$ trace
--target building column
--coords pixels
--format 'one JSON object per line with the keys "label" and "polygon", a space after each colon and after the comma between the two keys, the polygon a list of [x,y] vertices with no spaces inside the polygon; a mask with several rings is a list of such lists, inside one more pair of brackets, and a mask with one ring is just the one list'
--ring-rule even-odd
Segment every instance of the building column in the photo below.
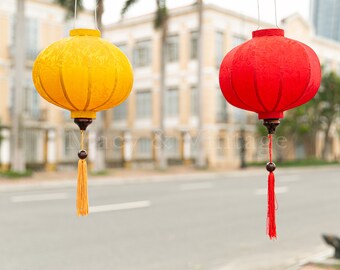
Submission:
{"label": "building column", "polygon": [[1,164],[1,170],[9,170],[10,166],[10,130],[6,128],[2,128],[1,131],[1,136],[2,138],[0,150]]}
{"label": "building column", "polygon": [[56,169],[56,159],[57,155],[56,146],[56,131],[53,129],[49,129],[47,132],[47,155],[46,170],[49,171],[55,171]]}
{"label": "building column", "polygon": [[187,165],[191,164],[191,137],[189,131],[186,131],[182,133],[182,156],[184,164]]}
{"label": "building column", "polygon": [[133,150],[132,137],[131,132],[125,131],[123,137],[124,137],[123,150],[123,155],[124,167],[129,168],[131,167],[132,156]]}

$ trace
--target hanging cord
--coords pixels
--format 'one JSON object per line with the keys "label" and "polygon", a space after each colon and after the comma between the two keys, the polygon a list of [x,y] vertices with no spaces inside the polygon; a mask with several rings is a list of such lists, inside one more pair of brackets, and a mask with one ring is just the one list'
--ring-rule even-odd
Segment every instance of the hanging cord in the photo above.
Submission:
{"label": "hanging cord", "polygon": [[[257,0],[257,4],[258,16],[258,26],[257,30],[259,30],[261,26],[260,15],[260,5],[259,0]],[[275,20],[275,24],[278,29],[279,27],[277,21],[277,5],[276,0],[274,0],[274,4]]]}
{"label": "hanging cord", "polygon": [[268,135],[269,141],[269,150],[268,148],[269,154],[269,162],[272,163],[272,134],[270,134]]}
{"label": "hanging cord", "polygon": [[81,150],[84,150],[84,130],[80,130],[81,134],[81,139],[80,144]]}
{"label": "hanging cord", "polygon": [[81,149],[78,153],[79,160],[78,163],[78,173],[77,194],[76,204],[77,208],[77,215],[80,216],[84,216],[88,215],[88,199],[87,178],[87,165],[86,161],[87,153],[84,149],[84,130],[81,130],[81,139],[80,143]]}
{"label": "hanging cord", "polygon": [[277,23],[277,7],[276,0],[274,0],[275,10],[275,23],[277,28],[279,28],[278,24]]}
{"label": "hanging cord", "polygon": [[76,0],[75,0],[74,13],[74,21],[73,28],[76,29],[76,25],[77,15],[77,5],[78,1]]}
{"label": "hanging cord", "polygon": [[257,30],[261,29],[260,28],[260,7],[259,0],[257,0],[257,4],[258,16],[258,26]]}
{"label": "hanging cord", "polygon": [[276,167],[276,166],[272,161],[272,150],[273,146],[272,139],[272,134],[268,134],[269,144],[269,161],[266,166],[266,168],[269,173],[268,178],[268,196],[267,223],[267,234],[271,240],[276,238],[276,219],[275,214],[276,208],[277,202],[276,204],[275,187],[275,180],[274,171]]}
{"label": "hanging cord", "polygon": [[97,0],[95,0],[94,15],[94,21],[95,29],[98,30],[100,29],[98,29],[97,18],[97,12],[98,4]]}

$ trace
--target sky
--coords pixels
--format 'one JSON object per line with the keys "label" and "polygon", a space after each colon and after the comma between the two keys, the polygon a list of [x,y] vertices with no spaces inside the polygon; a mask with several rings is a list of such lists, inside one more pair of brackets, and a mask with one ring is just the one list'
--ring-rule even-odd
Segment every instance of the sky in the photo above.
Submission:
{"label": "sky", "polygon": [[[294,13],[299,13],[307,20],[309,20],[310,11],[309,10],[310,0],[276,0],[277,6],[277,15],[278,23],[282,19]],[[204,3],[210,3],[256,18],[258,13],[257,0],[204,0]],[[106,11],[103,17],[104,24],[114,23],[120,19],[120,11],[125,0],[105,0],[105,9]],[[275,0],[259,0],[260,14],[261,21],[263,21],[275,24]],[[153,12],[155,8],[155,0],[139,0],[139,2],[128,12],[127,17],[136,16]],[[167,0],[168,7],[170,8],[183,6],[192,4],[194,0]],[[96,0],[85,0],[86,7],[93,8]]]}

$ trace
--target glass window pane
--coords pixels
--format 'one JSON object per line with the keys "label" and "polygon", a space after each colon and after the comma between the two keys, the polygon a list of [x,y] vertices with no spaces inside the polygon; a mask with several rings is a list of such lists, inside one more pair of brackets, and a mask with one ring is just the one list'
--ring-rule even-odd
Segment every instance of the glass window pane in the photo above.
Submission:
{"label": "glass window pane", "polygon": [[152,156],[152,142],[150,138],[139,138],[137,144],[137,156],[140,158],[151,158]]}
{"label": "glass window pane", "polygon": [[179,39],[178,35],[175,35],[167,37],[166,51],[167,59],[168,62],[174,62],[178,61],[179,57]]}
{"label": "glass window pane", "polygon": [[191,89],[191,98],[190,103],[191,115],[194,116],[198,116],[199,101],[198,98],[198,91],[196,86],[192,86]]}
{"label": "glass window pane", "polygon": [[137,92],[136,96],[137,106],[136,111],[137,109],[136,116],[138,118],[150,118],[152,114],[152,102],[151,91],[140,91],[142,92]]}
{"label": "glass window pane", "polygon": [[116,107],[114,107],[113,112],[113,119],[116,120],[126,120],[127,118],[127,100]]}
{"label": "glass window pane", "polygon": [[216,66],[219,67],[224,57],[224,33],[222,32],[216,32],[215,37],[215,42],[216,54],[215,56]]}
{"label": "glass window pane", "polygon": [[191,31],[190,38],[190,59],[197,59],[198,42],[198,33],[197,31],[193,31],[192,33]]}
{"label": "glass window pane", "polygon": [[136,67],[140,67],[149,66],[151,63],[151,41],[149,40],[143,40],[145,41],[140,41],[136,42],[134,49],[134,64]]}
{"label": "glass window pane", "polygon": [[178,89],[176,88],[171,88],[166,91],[165,96],[166,103],[164,104],[165,106],[165,115],[169,117],[175,117],[179,115],[179,96]]}
{"label": "glass window pane", "polygon": [[172,137],[170,138],[166,138],[165,146],[165,150],[168,157],[173,158],[178,158],[180,156],[180,152],[179,141],[177,138]]}

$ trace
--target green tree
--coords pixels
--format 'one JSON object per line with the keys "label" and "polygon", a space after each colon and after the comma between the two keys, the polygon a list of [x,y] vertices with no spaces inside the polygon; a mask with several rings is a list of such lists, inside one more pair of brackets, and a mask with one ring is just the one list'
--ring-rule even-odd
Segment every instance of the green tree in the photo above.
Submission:
{"label": "green tree", "polygon": [[337,74],[333,72],[323,74],[321,86],[316,96],[310,103],[310,108],[314,113],[316,123],[321,130],[324,131],[324,145],[322,153],[322,157],[326,159],[327,154],[330,150],[330,132],[332,127],[339,129],[339,127],[335,125],[335,121],[339,120],[340,114],[340,78]]}
{"label": "green tree", "polygon": [[[156,0],[156,9],[154,21],[154,25],[155,29],[160,31],[161,38],[160,53],[160,98],[159,102],[160,122],[160,133],[158,137],[160,141],[158,142],[158,146],[159,162],[158,167],[161,169],[165,169],[167,166],[167,161],[164,150],[164,108],[165,100],[164,102],[165,84],[165,76],[166,54],[166,41],[168,29],[168,11],[166,3],[166,0]],[[122,18],[132,6],[136,4],[140,0],[126,0],[124,5],[121,11]]]}
{"label": "green tree", "polygon": [[[285,113],[285,116],[277,130],[277,136],[284,136],[289,137],[296,142],[304,143],[309,142],[309,146],[307,156],[315,156],[315,149],[317,134],[321,130],[324,134],[324,139],[322,153],[322,158],[326,159],[330,149],[330,132],[332,127],[336,128],[339,133],[339,127],[335,124],[340,118],[340,77],[333,72],[325,72],[323,75],[319,91],[313,99],[307,103]],[[262,134],[263,129],[260,129]]]}

